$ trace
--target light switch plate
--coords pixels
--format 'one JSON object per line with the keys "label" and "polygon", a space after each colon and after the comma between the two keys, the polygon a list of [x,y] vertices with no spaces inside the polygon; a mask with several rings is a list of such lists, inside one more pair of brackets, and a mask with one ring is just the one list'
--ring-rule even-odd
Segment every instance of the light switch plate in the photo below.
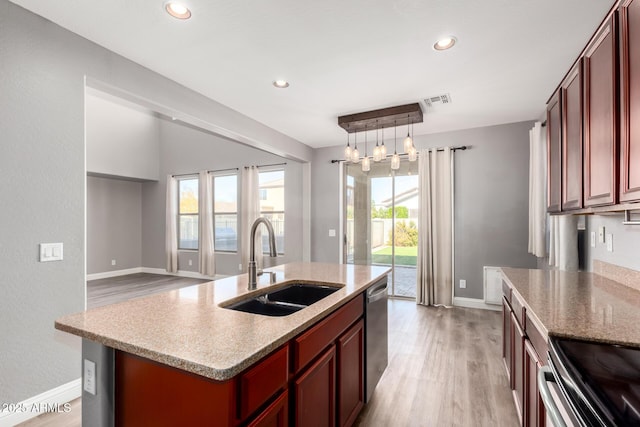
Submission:
{"label": "light switch plate", "polygon": [[597,247],[596,246],[596,235],[595,231],[591,231],[590,234],[590,246],[593,248]]}
{"label": "light switch plate", "polygon": [[59,261],[63,260],[63,243],[41,243],[39,246],[40,250],[40,254],[39,261],[42,262]]}
{"label": "light switch plate", "polygon": [[606,237],[606,243],[607,251],[609,252],[613,252],[613,235],[611,234],[607,234]]}
{"label": "light switch plate", "polygon": [[329,229],[329,237],[335,237],[336,235],[336,230],[334,229]]}
{"label": "light switch plate", "polygon": [[84,391],[93,395],[96,395],[96,367],[95,362],[91,361],[87,359],[84,359],[84,364],[83,387]]}
{"label": "light switch plate", "polygon": [[459,284],[459,285],[461,289],[465,289],[466,287],[466,280],[464,279],[460,279]]}

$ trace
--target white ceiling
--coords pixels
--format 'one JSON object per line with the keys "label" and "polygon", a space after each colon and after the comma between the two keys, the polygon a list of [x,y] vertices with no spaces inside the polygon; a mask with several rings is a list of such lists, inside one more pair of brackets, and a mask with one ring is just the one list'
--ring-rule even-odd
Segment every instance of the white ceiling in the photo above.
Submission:
{"label": "white ceiling", "polygon": [[[425,111],[424,123],[415,126],[415,135],[536,119],[542,115],[546,101],[612,5],[612,0],[333,0],[314,1],[280,0],[248,2],[244,0],[184,0],[194,14],[189,21],[177,21],[164,12],[163,0],[69,0],[63,1],[11,0],[16,3],[76,33],[312,147],[344,144],[347,135],[337,124],[337,116],[413,102],[444,93],[450,93],[453,103]],[[435,52],[431,45],[443,35],[455,35],[460,42],[450,51]],[[288,89],[275,89],[271,82],[283,78],[292,83]]]}

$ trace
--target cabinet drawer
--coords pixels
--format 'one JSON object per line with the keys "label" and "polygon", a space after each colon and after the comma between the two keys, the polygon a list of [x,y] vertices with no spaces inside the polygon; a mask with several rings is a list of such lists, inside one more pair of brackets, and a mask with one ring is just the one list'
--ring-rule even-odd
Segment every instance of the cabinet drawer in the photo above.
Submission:
{"label": "cabinet drawer", "polygon": [[525,315],[525,308],[523,303],[519,297],[515,293],[512,297],[512,309],[516,317],[518,322],[522,329],[525,329],[525,321],[524,323]]}
{"label": "cabinet drawer", "polygon": [[335,341],[346,329],[363,315],[364,296],[360,295],[342,307],[322,321],[293,340],[294,364],[294,372],[296,373],[310,362],[325,348]]}
{"label": "cabinet drawer", "polygon": [[286,388],[288,380],[288,346],[286,346],[259,362],[245,373],[241,374],[240,381],[240,419],[244,419],[266,402],[270,397],[274,395],[280,390]]}
{"label": "cabinet drawer", "polygon": [[528,313],[526,315],[526,324],[525,331],[542,364],[545,365],[547,364],[547,357],[548,347],[547,340],[545,336],[537,326],[536,322],[532,320]]}
{"label": "cabinet drawer", "polygon": [[285,390],[280,396],[251,422],[247,427],[283,427],[288,426],[288,401],[289,396],[287,391]]}

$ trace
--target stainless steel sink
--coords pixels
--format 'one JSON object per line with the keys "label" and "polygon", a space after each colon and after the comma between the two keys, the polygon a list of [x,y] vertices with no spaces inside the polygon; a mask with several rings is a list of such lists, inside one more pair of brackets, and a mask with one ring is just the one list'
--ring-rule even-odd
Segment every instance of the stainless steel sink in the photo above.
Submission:
{"label": "stainless steel sink", "polygon": [[223,307],[228,309],[269,316],[286,316],[302,309],[336,292],[340,288],[328,286],[300,283],[291,283],[285,287],[243,300]]}

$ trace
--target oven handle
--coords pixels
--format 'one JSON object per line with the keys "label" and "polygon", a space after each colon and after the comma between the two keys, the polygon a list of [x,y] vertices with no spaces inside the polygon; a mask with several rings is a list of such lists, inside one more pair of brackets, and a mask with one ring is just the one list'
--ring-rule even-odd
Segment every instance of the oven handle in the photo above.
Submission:
{"label": "oven handle", "polygon": [[552,396],[549,388],[546,382],[551,382],[556,383],[556,380],[550,367],[544,366],[540,368],[538,375],[538,386],[544,405],[547,410],[547,413],[550,417],[555,427],[567,427]]}

